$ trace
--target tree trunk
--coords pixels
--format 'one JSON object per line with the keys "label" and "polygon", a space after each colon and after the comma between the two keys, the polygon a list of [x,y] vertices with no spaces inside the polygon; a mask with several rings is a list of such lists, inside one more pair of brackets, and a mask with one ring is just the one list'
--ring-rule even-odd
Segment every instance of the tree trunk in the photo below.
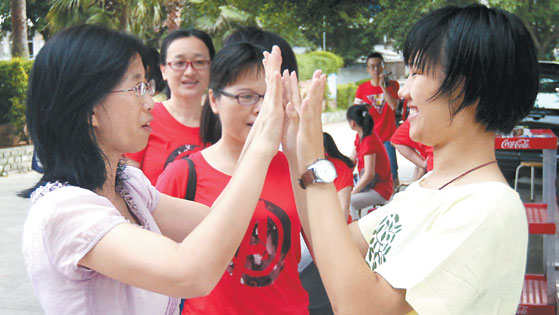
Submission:
{"label": "tree trunk", "polygon": [[28,59],[29,57],[29,50],[27,40],[27,28],[26,5],[26,0],[11,0],[12,38],[12,58],[17,57]]}
{"label": "tree trunk", "polygon": [[180,0],[171,0],[166,2],[167,18],[163,24],[163,25],[167,26],[168,30],[172,31],[180,28],[181,11],[182,1]]}

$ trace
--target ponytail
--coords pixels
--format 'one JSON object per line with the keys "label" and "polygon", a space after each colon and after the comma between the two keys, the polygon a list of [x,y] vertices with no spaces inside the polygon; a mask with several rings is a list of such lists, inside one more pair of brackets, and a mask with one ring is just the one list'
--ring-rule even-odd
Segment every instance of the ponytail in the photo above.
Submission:
{"label": "ponytail", "polygon": [[349,107],[346,114],[347,120],[356,121],[357,125],[361,127],[363,132],[361,137],[363,138],[372,134],[374,127],[374,122],[368,111],[368,108],[364,105],[356,105]]}
{"label": "ponytail", "polygon": [[341,153],[337,147],[331,135],[326,132],[323,132],[323,140],[325,153],[329,156],[336,159],[340,160],[345,163],[348,167],[353,169],[354,165],[352,161],[346,156]]}

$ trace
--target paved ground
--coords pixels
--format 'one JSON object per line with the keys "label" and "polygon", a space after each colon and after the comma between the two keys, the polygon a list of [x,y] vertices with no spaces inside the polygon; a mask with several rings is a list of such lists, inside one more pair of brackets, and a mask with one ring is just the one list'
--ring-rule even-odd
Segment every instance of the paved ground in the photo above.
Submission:
{"label": "paved ground", "polygon": [[[28,278],[21,253],[21,239],[23,226],[29,205],[29,200],[16,197],[16,193],[31,186],[39,179],[39,175],[34,173],[11,175],[7,177],[0,177],[0,314],[21,315],[42,314],[41,309],[35,297]],[[346,122],[325,124],[324,129],[332,135],[342,153],[349,155],[352,149],[355,133],[350,130]],[[542,268],[540,239],[532,239],[529,254],[529,260],[528,271],[540,273]],[[413,164],[398,155],[400,181],[410,181],[413,171]],[[529,185],[522,185],[521,196],[526,199],[529,195]],[[541,182],[536,187],[536,193],[541,194]],[[559,247],[555,246],[559,252]]]}

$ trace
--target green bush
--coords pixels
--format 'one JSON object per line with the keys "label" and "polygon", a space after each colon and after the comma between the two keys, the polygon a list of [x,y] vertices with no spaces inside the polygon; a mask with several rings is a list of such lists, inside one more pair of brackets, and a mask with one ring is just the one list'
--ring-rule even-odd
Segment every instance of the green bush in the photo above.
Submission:
{"label": "green bush", "polygon": [[0,124],[10,123],[15,125],[17,134],[25,139],[24,126],[25,128],[25,105],[28,80],[29,73],[33,62],[24,60],[18,58],[14,58],[9,61],[0,61]]}
{"label": "green bush", "polygon": [[313,74],[316,69],[320,69],[327,74],[332,73],[336,73],[343,65],[343,59],[335,54],[330,52],[321,51],[308,52],[310,53],[296,55],[297,60],[299,69],[299,80],[307,80],[311,79]]}
{"label": "green bush", "polygon": [[353,105],[353,102],[358,85],[354,83],[348,83],[346,84],[338,84],[337,87],[337,108],[340,109],[346,109],[350,106]]}

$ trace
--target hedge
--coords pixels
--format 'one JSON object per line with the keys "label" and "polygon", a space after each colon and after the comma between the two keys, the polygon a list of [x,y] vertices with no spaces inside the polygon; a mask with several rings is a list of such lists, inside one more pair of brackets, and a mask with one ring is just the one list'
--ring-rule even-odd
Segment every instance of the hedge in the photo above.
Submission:
{"label": "hedge", "polygon": [[19,58],[14,58],[9,61],[0,61],[0,124],[10,123],[15,125],[17,134],[25,138],[24,127],[25,129],[25,105],[28,80],[29,73],[31,69],[33,61],[24,60]]}
{"label": "hedge", "polygon": [[297,60],[299,69],[299,80],[307,80],[311,79],[313,74],[316,69],[320,69],[327,74],[332,73],[336,73],[343,65],[343,59],[335,54],[330,52],[324,51],[315,51],[304,54],[300,54],[296,55]]}
{"label": "hedge", "polygon": [[370,79],[366,78],[353,83],[341,84],[337,84],[337,109],[346,109],[353,104],[353,102],[358,86],[364,83]]}

